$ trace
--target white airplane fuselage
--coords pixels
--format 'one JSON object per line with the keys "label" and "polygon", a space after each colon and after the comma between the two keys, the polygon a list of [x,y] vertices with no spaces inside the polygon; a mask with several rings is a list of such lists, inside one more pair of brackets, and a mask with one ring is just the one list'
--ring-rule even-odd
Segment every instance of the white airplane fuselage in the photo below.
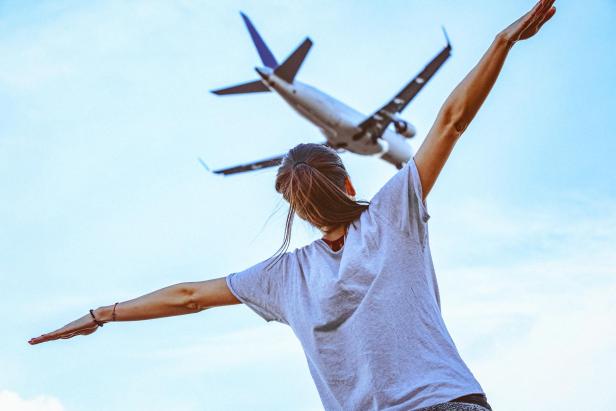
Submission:
{"label": "white airplane fuselage", "polygon": [[265,67],[258,67],[257,71],[260,75],[264,84],[272,91],[277,93],[297,112],[320,129],[331,146],[344,149],[358,154],[378,156],[395,165],[404,164],[410,160],[413,154],[412,150],[405,137],[390,129],[385,129],[375,145],[368,137],[353,141],[352,137],[362,130],[358,126],[367,116],[312,86],[294,80],[291,84],[275,75],[272,69]]}

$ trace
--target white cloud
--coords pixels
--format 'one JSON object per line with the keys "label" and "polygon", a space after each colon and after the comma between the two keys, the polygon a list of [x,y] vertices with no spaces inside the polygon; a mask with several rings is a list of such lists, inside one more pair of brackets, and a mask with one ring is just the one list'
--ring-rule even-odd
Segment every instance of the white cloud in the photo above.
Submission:
{"label": "white cloud", "polygon": [[[289,327],[279,324],[265,324],[261,326],[242,329],[234,332],[199,338],[192,344],[177,348],[172,348],[144,353],[143,355],[157,361],[171,360],[174,369],[184,374],[205,369],[226,369],[234,367],[244,368],[260,364],[268,364],[300,359],[302,363],[304,355],[300,344]],[[197,364],[204,364],[201,369]]]}
{"label": "white cloud", "polygon": [[7,390],[0,390],[0,410],[7,411],[63,411],[64,408],[58,399],[47,395],[40,395],[30,399],[24,399],[17,393]]}
{"label": "white cloud", "polygon": [[[616,377],[616,294],[616,283],[608,287],[595,289],[589,292],[583,291],[573,299],[568,296],[536,302],[540,311],[533,315],[532,326],[526,331],[497,345],[491,354],[476,363],[477,373],[485,378],[484,387],[492,404],[498,410],[545,409],[574,410],[579,409],[608,410],[616,400],[613,383]],[[498,339],[500,335],[496,332],[493,338]]]}
{"label": "white cloud", "polygon": [[436,223],[431,233],[439,281],[444,318],[461,354],[485,390],[491,404],[498,410],[545,409],[573,410],[578,409],[608,409],[616,400],[616,394],[610,386],[616,377],[616,281],[616,204],[593,199],[574,203],[567,206],[516,209],[491,202],[473,202],[459,205],[443,214],[444,221]]}

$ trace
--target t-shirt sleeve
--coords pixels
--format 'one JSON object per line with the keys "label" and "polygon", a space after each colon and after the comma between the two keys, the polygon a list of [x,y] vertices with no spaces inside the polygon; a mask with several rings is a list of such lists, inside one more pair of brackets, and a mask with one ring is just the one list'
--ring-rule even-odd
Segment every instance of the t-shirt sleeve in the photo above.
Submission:
{"label": "t-shirt sleeve", "polygon": [[246,305],[255,312],[267,322],[276,321],[287,324],[284,306],[285,296],[285,275],[284,268],[286,265],[286,258],[289,253],[285,253],[280,260],[276,262],[268,269],[265,267],[273,260],[273,256],[242,271],[232,273],[226,276],[226,282],[229,289],[242,303]]}
{"label": "t-shirt sleeve", "polygon": [[371,200],[370,209],[384,219],[404,232],[411,234],[417,231],[423,231],[423,227],[428,221],[430,217],[428,212],[426,203],[422,200],[422,188],[418,170],[413,156],[404,166],[393,175],[375,195]]}

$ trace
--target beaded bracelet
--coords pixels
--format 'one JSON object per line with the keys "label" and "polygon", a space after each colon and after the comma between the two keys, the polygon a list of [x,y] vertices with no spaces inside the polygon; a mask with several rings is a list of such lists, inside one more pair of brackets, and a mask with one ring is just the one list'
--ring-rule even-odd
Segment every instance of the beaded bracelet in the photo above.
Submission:
{"label": "beaded bracelet", "polygon": [[94,321],[98,326],[103,327],[104,323],[100,321],[98,321],[95,317],[93,313],[93,309],[90,309],[89,311]]}

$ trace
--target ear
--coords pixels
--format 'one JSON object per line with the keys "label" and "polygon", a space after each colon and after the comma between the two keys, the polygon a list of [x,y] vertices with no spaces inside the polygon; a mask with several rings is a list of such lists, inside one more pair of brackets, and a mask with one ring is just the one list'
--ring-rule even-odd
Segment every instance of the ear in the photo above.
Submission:
{"label": "ear", "polygon": [[355,188],[354,187],[349,177],[347,176],[345,179],[345,186],[347,193],[351,196],[355,196],[356,194]]}

